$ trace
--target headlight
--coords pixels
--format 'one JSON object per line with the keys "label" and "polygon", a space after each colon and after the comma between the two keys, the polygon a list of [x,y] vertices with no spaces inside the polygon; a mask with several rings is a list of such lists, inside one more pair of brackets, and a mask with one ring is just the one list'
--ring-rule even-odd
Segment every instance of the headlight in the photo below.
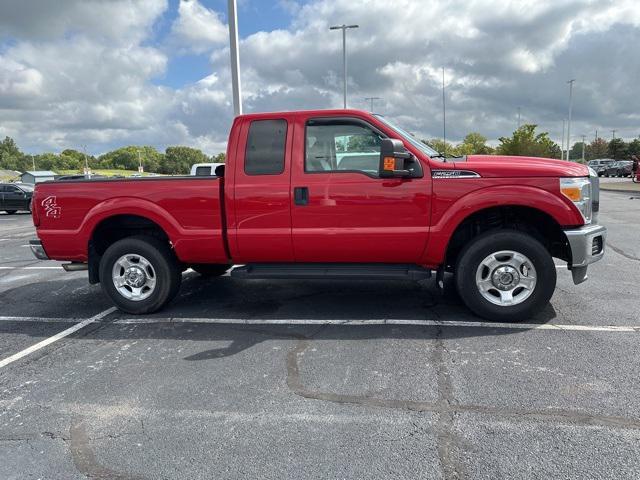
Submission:
{"label": "headlight", "polygon": [[585,224],[590,224],[592,219],[592,201],[591,182],[589,178],[581,177],[576,178],[560,178],[560,189],[561,193],[572,201],[580,211],[585,221]]}

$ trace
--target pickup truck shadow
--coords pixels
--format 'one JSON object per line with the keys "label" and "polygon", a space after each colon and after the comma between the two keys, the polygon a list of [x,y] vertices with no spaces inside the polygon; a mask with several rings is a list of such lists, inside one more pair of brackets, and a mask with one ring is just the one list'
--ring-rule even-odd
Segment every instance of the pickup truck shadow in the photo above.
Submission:
{"label": "pickup truck shadow", "polygon": [[[194,274],[185,274],[181,294],[162,311],[144,317],[149,323],[138,322],[140,317],[118,312],[76,338],[134,339],[138,338],[177,339],[227,342],[226,346],[207,350],[185,357],[190,361],[215,359],[231,356],[269,339],[309,339],[364,340],[379,338],[420,339],[457,338],[505,335],[524,331],[520,329],[455,326],[382,324],[378,325],[354,325],[349,322],[361,320],[425,320],[483,322],[464,307],[448,277],[444,295],[440,295],[432,280],[420,283],[375,281],[368,282],[338,281],[241,281],[226,277],[205,279]],[[109,302],[103,295],[99,286],[87,286],[85,278],[66,281],[51,281],[44,283],[34,283],[0,293],[0,303],[7,307],[2,315],[44,317],[87,318],[96,313],[96,307],[108,308]],[[0,332],[40,335],[42,331],[35,322],[0,322]],[[556,317],[555,309],[550,305],[526,323],[545,323]],[[278,320],[285,324],[259,324],[260,320]],[[237,320],[252,320],[254,324],[238,324]],[[324,319],[338,324],[319,325]],[[312,319],[316,324],[300,323]],[[206,319],[215,319],[215,323],[206,323]],[[182,317],[190,322],[179,322]]]}

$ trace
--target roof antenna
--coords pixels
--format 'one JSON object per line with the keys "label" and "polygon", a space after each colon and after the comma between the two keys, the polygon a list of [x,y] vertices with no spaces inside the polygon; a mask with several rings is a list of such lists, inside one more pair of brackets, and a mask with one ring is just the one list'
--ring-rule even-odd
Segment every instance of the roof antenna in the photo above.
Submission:
{"label": "roof antenna", "polygon": [[446,160],[446,114],[445,91],[445,69],[446,68],[442,67],[442,98],[443,120],[443,150],[444,148],[443,155],[444,159]]}

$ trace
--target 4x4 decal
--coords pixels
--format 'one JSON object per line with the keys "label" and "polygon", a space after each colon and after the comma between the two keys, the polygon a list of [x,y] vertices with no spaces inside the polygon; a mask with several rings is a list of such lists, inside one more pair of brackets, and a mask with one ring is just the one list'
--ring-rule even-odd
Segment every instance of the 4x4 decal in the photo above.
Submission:
{"label": "4x4 decal", "polygon": [[56,196],[50,196],[41,201],[41,206],[44,208],[46,217],[58,219],[61,215],[61,209],[56,203]]}

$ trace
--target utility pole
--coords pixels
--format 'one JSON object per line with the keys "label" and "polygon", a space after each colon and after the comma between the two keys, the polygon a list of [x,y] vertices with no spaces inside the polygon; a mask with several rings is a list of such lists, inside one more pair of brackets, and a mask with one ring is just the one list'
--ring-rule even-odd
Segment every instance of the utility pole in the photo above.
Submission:
{"label": "utility pole", "polygon": [[517,128],[519,129],[521,125],[521,107],[518,107],[517,110]]}
{"label": "utility pole", "polygon": [[612,129],[614,130],[611,130],[612,134],[612,140],[615,140],[616,136],[615,138],[615,134],[617,130],[616,129]]}
{"label": "utility pole", "polygon": [[[614,147],[613,156],[614,158],[612,159],[616,160],[617,152],[616,145],[617,144],[613,143],[613,149]],[[617,130],[616,129],[612,129],[614,130],[611,130],[612,134],[612,142],[616,139],[615,134]]]}
{"label": "utility pole", "polygon": [[446,158],[446,113],[445,90],[445,69],[443,66],[442,71],[442,97],[443,119],[443,147],[444,151],[443,152],[444,158]]}
{"label": "utility pole", "polygon": [[231,67],[232,91],[234,112],[234,116],[242,115],[242,103],[239,54],[238,47],[238,33],[237,10],[236,0],[228,0],[228,19],[229,27]]}
{"label": "utility pole", "polygon": [[139,149],[137,149],[137,153],[139,162],[138,171],[139,173],[143,173],[143,167],[141,158],[141,154]]}
{"label": "utility pole", "polygon": [[584,135],[582,135],[582,162],[586,161],[585,160],[585,148],[586,136]]}
{"label": "utility pole", "polygon": [[596,138],[593,140],[597,142],[598,138],[598,131],[596,128],[595,133],[595,137]]}
{"label": "utility pole", "polygon": [[565,160],[564,159],[565,139],[565,119],[563,119],[562,138],[562,145],[561,150],[562,148],[561,155],[561,159]]}
{"label": "utility pole", "polygon": [[83,152],[85,165],[84,168],[84,175],[89,176],[87,177],[91,178],[91,172],[88,165],[88,161],[86,151],[86,145],[83,145]]}
{"label": "utility pole", "polygon": [[374,113],[374,101],[377,100],[381,100],[381,97],[365,97],[365,101],[370,101],[370,112],[373,113]]}
{"label": "utility pole", "polygon": [[32,166],[34,172],[36,169],[35,163],[35,159],[33,155],[30,155],[32,162]]}
{"label": "utility pole", "polygon": [[346,46],[346,29],[353,29],[360,27],[357,25],[349,25],[341,24],[343,25],[331,26],[329,30],[342,30],[343,44],[343,108],[346,109],[347,107],[347,69]]}
{"label": "utility pole", "polygon": [[569,160],[570,139],[571,137],[570,133],[571,129],[572,111],[572,97],[573,85],[576,79],[572,79],[567,82],[569,85],[569,110],[568,115],[567,138],[567,160]]}

